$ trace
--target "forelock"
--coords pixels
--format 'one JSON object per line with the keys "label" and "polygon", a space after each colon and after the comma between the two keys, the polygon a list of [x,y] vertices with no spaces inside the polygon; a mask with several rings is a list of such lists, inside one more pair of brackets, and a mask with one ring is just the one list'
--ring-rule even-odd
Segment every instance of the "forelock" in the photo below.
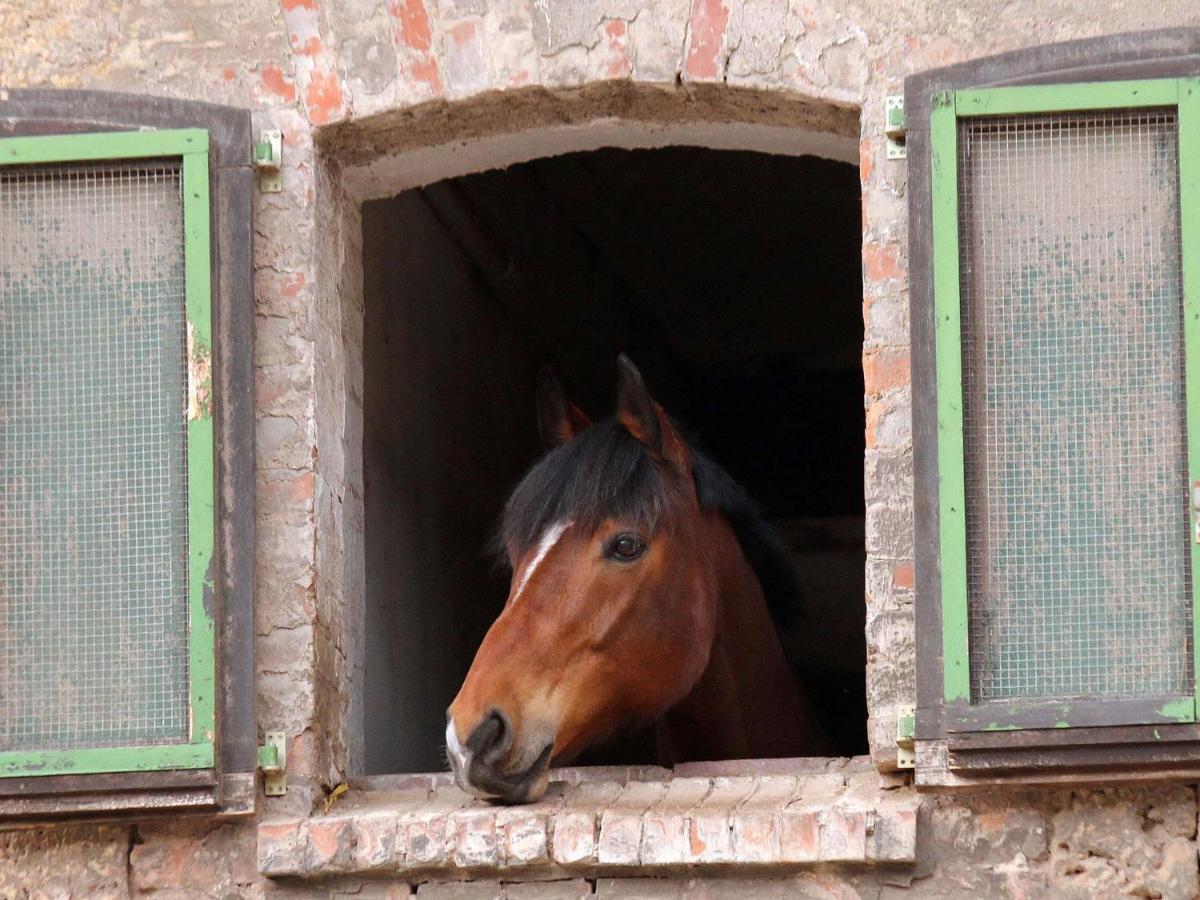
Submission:
{"label": "forelock", "polygon": [[527,472],[506,503],[499,542],[518,556],[536,544],[543,532],[558,522],[571,520],[576,526],[591,530],[608,518],[632,521],[652,531],[675,497],[668,478],[640,443],[613,418],[596,424],[572,440],[549,451]]}

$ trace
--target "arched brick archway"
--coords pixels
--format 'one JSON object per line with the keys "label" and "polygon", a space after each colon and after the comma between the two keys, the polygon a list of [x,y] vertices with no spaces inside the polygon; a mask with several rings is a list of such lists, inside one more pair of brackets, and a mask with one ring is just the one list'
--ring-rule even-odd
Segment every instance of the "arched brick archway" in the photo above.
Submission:
{"label": "arched brick archway", "polygon": [[316,639],[329,641],[326,654],[317,652],[318,686],[329,686],[312,732],[327,737],[320,746],[330,754],[321,765],[335,772],[358,771],[361,761],[364,606],[363,586],[362,385],[362,203],[441,180],[550,156],[605,147],[646,148],[680,145],[798,156],[813,155],[855,164],[858,160],[858,110],[789,93],[708,85],[666,86],[602,82],[567,92],[529,87],[339,123],[318,131],[318,205],[323,225],[313,233],[317,243],[315,380],[317,577],[318,619],[328,626]]}
{"label": "arched brick archway", "polygon": [[[916,48],[869,37],[876,26],[833,7],[784,8],[703,0],[647,4],[624,2],[432,5],[424,0],[399,0],[367,10],[315,0],[281,0],[293,68],[263,67],[255,92],[295,105],[263,119],[284,129],[286,186],[291,174],[303,214],[276,217],[293,231],[277,243],[259,276],[266,290],[309,303],[315,416],[309,422],[314,474],[312,554],[298,574],[297,598],[281,593],[282,616],[260,614],[260,620],[296,620],[300,629],[263,624],[265,655],[310,667],[308,679],[264,673],[259,704],[294,737],[295,767],[328,784],[355,767],[356,691],[361,599],[361,472],[352,447],[361,440],[361,377],[355,368],[361,337],[358,204],[421,184],[546,156],[601,147],[696,146],[827,157],[860,164],[861,177],[880,182],[872,202],[863,201],[869,465],[905,472],[910,404],[902,288],[903,231],[895,223],[902,190],[877,168],[866,135],[879,135],[882,117],[862,118],[860,108],[881,108],[886,87],[870,71]],[[890,488],[874,492],[868,479],[868,533],[876,539],[867,574],[872,641],[911,644],[911,616],[895,608],[911,565],[909,526],[893,513],[907,502]],[[873,655],[871,740],[882,766],[892,765],[896,704],[909,700],[911,660],[884,651]],[[932,43],[921,52],[943,62],[944,51]]]}

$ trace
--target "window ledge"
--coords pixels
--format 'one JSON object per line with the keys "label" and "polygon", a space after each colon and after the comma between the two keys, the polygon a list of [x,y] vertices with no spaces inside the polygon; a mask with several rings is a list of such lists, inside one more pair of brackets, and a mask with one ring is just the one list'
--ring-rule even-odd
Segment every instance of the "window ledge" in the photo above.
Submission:
{"label": "window ledge", "polygon": [[679,766],[678,770],[614,768],[555,770],[547,797],[535,804],[505,808],[478,801],[454,787],[445,775],[364,778],[326,814],[262,822],[258,829],[258,865],[266,876],[315,879],[350,873],[476,877],[556,873],[618,874],[632,872],[761,867],[781,868],[830,863],[850,864],[909,863],[914,861],[918,796],[902,779],[877,774],[866,757],[849,760],[768,760]]}

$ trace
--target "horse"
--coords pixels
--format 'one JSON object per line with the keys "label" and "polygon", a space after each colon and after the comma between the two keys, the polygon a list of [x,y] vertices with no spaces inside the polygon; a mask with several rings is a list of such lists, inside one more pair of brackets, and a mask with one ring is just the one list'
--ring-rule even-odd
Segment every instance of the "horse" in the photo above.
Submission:
{"label": "horse", "polygon": [[448,714],[445,738],[449,763],[459,787],[477,796],[508,804],[537,801],[547,789],[550,764],[568,761],[595,742],[628,727],[654,723],[658,760],[666,766],[685,761],[825,755],[822,730],[782,649],[774,621],[799,613],[799,589],[788,551],[761,518],[758,508],[728,473],[685,441],[681,431],[649,393],[637,368],[624,354],[619,359],[616,415],[594,423],[568,399],[554,374],[544,369],[538,383],[538,423],[548,450],[523,477],[505,504],[498,542],[513,572],[507,602],[484,638]]}

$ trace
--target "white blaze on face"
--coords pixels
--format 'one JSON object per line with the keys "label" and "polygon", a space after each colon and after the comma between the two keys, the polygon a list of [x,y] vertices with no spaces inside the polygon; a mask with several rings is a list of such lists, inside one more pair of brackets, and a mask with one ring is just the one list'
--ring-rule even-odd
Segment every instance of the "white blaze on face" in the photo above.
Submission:
{"label": "white blaze on face", "polygon": [[460,787],[466,789],[466,775],[470,764],[469,752],[461,744],[457,736],[455,724],[452,718],[448,722],[446,733],[446,744],[448,753],[451,758],[452,768]]}
{"label": "white blaze on face", "polygon": [[570,520],[551,525],[544,533],[538,545],[535,555],[523,572],[512,596],[511,605],[515,606],[524,590],[537,568],[564,533],[573,524]]}

